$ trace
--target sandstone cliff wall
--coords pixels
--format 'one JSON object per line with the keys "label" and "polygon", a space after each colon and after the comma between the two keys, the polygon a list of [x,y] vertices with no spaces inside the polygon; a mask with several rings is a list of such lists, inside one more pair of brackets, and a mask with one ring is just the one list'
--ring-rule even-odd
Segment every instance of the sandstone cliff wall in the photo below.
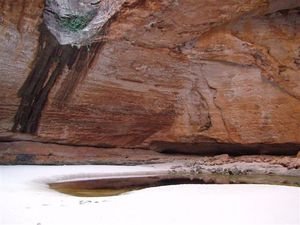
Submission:
{"label": "sandstone cliff wall", "polygon": [[[40,27],[44,5],[43,1],[23,0],[0,0],[0,140],[28,140],[76,145],[111,146],[134,148],[151,148],[161,150],[175,149],[179,151],[187,149],[193,152],[218,149],[225,145],[224,151],[237,144],[236,151],[256,149],[267,143],[271,148],[262,148],[266,153],[290,151],[298,152],[300,142],[300,0],[283,1],[247,0],[238,1],[230,0],[223,1],[211,0],[163,0],[127,1],[120,11],[111,20],[99,37],[97,48],[78,49],[75,68],[64,66],[48,91],[34,132],[21,132],[16,127],[16,116],[22,102],[19,90],[33,70],[46,70],[48,60],[44,66],[37,67],[37,63],[46,47],[40,41],[45,32]],[[41,88],[45,88],[50,75],[61,61],[52,58],[63,54],[54,53],[48,58],[54,60],[49,66],[46,79]],[[36,109],[31,109],[30,113],[34,113]],[[30,103],[37,102],[37,97]]]}

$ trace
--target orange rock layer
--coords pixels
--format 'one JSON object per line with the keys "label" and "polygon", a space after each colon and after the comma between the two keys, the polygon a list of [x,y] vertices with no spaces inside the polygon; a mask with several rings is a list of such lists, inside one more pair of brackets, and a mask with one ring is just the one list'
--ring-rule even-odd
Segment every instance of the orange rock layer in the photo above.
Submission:
{"label": "orange rock layer", "polygon": [[[129,0],[113,19],[95,42],[102,45],[93,53],[87,52],[83,58],[77,58],[80,69],[65,67],[52,85],[38,119],[34,132],[18,133],[19,129],[13,129],[22,101],[18,91],[36,66],[36,61],[39,54],[39,38],[46,33],[39,28],[42,20],[43,1],[21,0],[16,1],[0,0],[0,140],[30,140],[75,145],[106,146],[166,150],[172,150],[197,153],[213,151],[224,144],[234,151],[247,153],[252,146],[254,153],[296,153],[300,148],[300,5],[298,0],[287,0],[283,3],[279,0],[244,0],[240,1],[194,0],[177,1],[165,0]],[[49,77],[56,65],[57,60],[49,68]],[[91,62],[88,57],[94,57]]]}

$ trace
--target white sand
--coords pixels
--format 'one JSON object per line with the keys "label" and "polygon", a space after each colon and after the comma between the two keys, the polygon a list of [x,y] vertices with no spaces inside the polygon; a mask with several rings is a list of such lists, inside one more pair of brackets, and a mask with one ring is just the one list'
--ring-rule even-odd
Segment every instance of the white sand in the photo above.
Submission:
{"label": "white sand", "polygon": [[178,185],[150,188],[112,197],[75,197],[62,194],[48,189],[45,182],[61,179],[74,179],[75,175],[81,177],[98,177],[106,174],[157,171],[151,166],[136,167],[120,166],[0,166],[0,225],[9,225],[26,224],[31,225],[67,225],[71,224],[92,225],[165,225],[220,224],[252,224],[300,224],[300,188],[268,185]]}

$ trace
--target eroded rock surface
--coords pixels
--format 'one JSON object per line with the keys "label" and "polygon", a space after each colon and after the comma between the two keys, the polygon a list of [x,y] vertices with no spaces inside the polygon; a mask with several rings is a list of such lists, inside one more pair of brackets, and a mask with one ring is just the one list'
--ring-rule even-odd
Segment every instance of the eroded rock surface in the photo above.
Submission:
{"label": "eroded rock surface", "polygon": [[[23,97],[17,93],[34,69],[39,55],[39,49],[46,48],[39,42],[39,38],[45,34],[40,28],[44,6],[43,1],[19,0],[15,1],[1,0],[0,5],[0,100],[0,135],[2,140],[29,140],[77,145],[108,146],[165,150],[159,146],[170,146],[180,152],[190,145],[194,154],[203,151],[202,142],[217,147],[221,144],[238,144],[243,153],[243,146],[254,145],[261,146],[267,144],[276,147],[262,153],[287,153],[296,154],[300,147],[300,2],[296,0],[279,1],[275,0],[247,0],[239,1],[227,0],[222,2],[215,0],[167,0],[125,1],[116,15],[110,19],[104,33],[100,31],[98,37],[94,39],[94,45],[101,45],[96,52],[89,52],[88,47],[75,57],[80,69],[68,66],[59,67],[63,53],[56,54],[58,58],[51,62],[43,60],[46,66],[38,68],[38,74],[44,74],[45,81],[40,87],[38,93],[47,95],[34,129],[27,128],[21,129],[17,119]],[[32,101],[26,101],[25,108],[30,106],[29,117],[37,113],[33,106],[40,97],[33,92]],[[56,68],[61,68],[60,74],[47,93],[47,85]],[[255,153],[261,153],[258,146]]]}

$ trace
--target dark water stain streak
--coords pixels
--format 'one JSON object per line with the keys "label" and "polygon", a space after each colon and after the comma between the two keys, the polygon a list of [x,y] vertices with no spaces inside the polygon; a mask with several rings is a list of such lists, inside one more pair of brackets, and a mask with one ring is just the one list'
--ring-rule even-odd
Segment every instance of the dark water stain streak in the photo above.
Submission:
{"label": "dark water stain streak", "polygon": [[89,46],[83,46],[79,48],[69,45],[60,45],[53,35],[48,30],[45,25],[41,25],[40,30],[40,34],[38,50],[30,73],[22,86],[18,92],[18,95],[21,99],[19,107],[14,119],[14,124],[11,131],[32,134],[36,133],[43,108],[44,108],[51,90],[59,77],[63,74],[66,67],[68,68],[67,79],[66,86],[61,88],[64,90],[64,95],[57,101],[61,102],[66,101],[74,91],[78,83],[87,73],[89,68],[96,56],[102,45],[102,42],[93,43]]}

